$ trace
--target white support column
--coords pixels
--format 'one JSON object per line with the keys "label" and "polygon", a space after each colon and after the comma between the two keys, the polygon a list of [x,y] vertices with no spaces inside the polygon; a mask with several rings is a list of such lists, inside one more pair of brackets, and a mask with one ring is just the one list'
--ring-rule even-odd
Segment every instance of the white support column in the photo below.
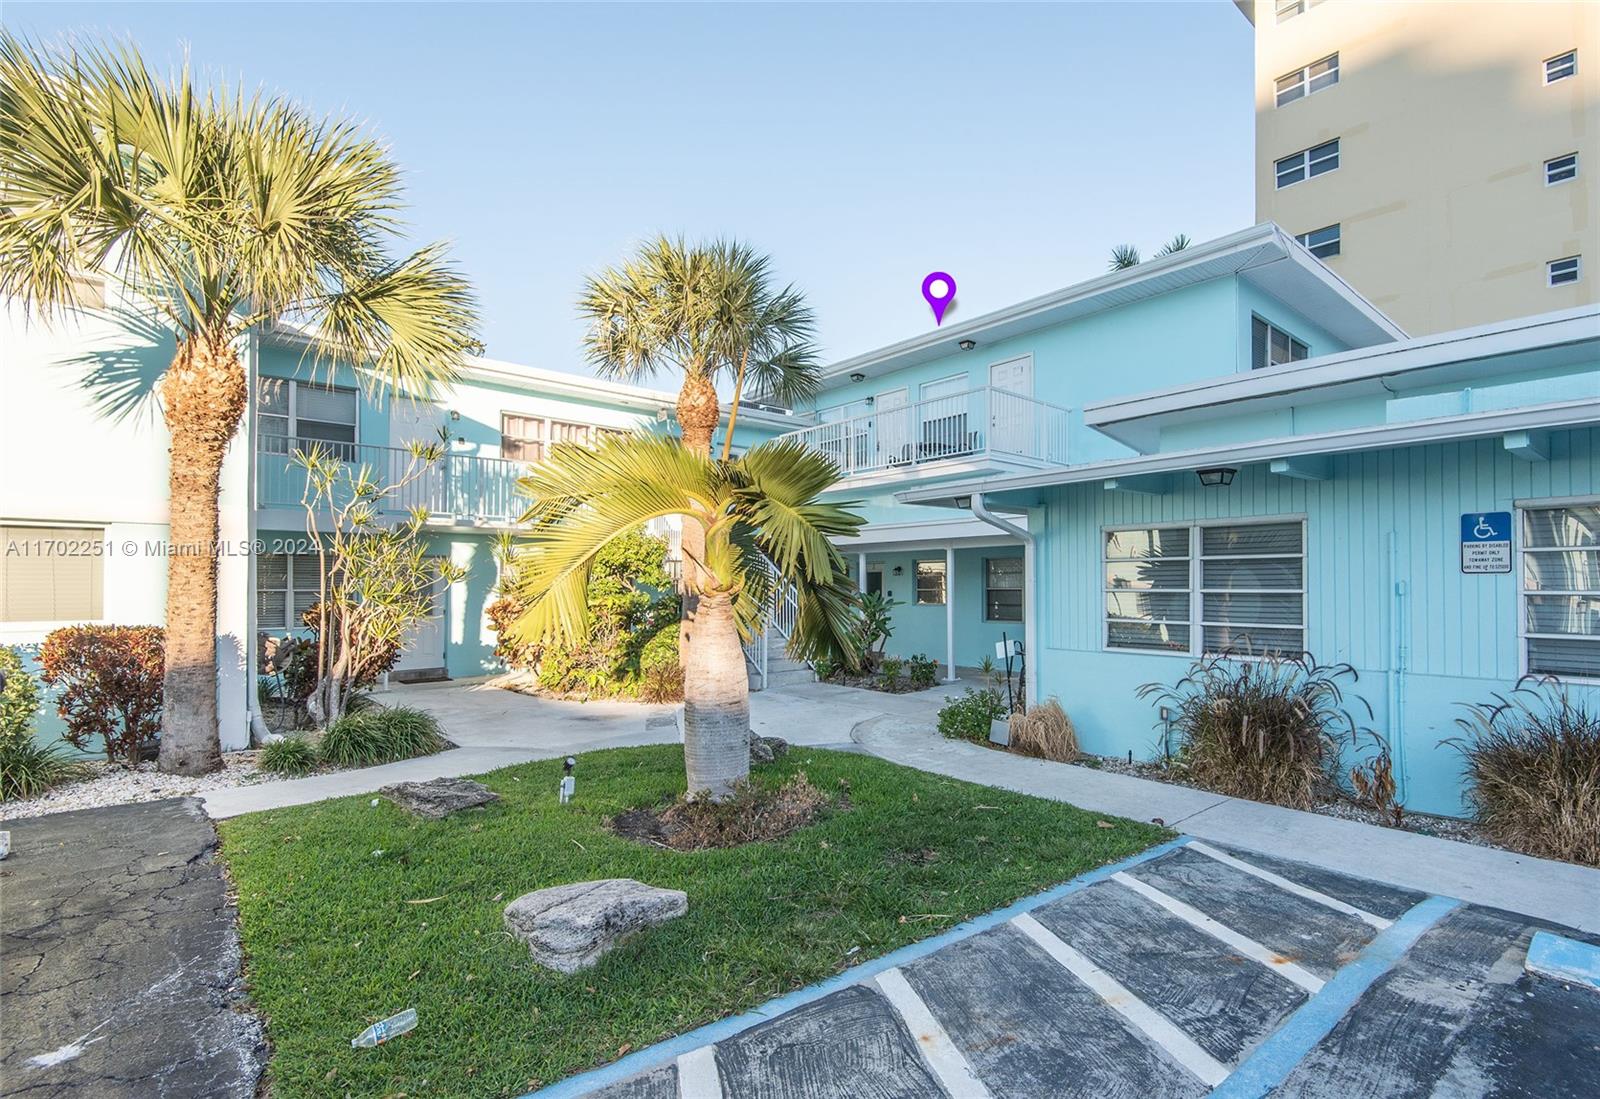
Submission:
{"label": "white support column", "polygon": [[[1040,602],[1037,586],[1036,549],[1034,541],[1030,538],[1024,545],[1024,658],[1026,671],[1025,702],[1030,707],[1037,701],[1039,675],[1037,661],[1039,654],[1037,643],[1037,608]],[[1036,529],[1034,513],[1029,512],[1029,531]]]}
{"label": "white support column", "polygon": [[947,667],[948,671],[947,682],[954,683],[957,679],[955,660],[955,552],[953,544],[946,547],[945,597],[947,642]]}
{"label": "white support column", "polygon": [[858,553],[858,589],[861,593],[865,594],[867,590],[867,555],[865,551]]}

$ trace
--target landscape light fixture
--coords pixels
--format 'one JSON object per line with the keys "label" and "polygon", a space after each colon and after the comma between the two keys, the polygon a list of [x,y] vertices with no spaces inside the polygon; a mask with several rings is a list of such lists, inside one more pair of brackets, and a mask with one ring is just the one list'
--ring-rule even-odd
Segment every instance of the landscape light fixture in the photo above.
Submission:
{"label": "landscape light fixture", "polygon": [[1225,467],[1214,467],[1196,470],[1201,485],[1209,487],[1226,486],[1231,485],[1237,471],[1233,468]]}
{"label": "landscape light fixture", "polygon": [[975,348],[976,344],[974,340],[970,339],[963,339],[957,342],[959,349],[963,351],[969,351]]}
{"label": "landscape light fixture", "polygon": [[865,376],[864,373],[858,372],[854,372],[849,375],[850,380],[853,382],[860,382],[865,380]]}

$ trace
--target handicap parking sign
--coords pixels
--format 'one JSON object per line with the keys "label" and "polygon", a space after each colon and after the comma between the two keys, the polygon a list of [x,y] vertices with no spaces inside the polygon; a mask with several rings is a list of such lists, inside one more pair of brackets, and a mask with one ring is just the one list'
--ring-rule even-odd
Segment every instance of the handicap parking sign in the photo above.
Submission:
{"label": "handicap parking sign", "polygon": [[1511,512],[1496,512],[1468,513],[1461,515],[1461,568],[1463,573],[1478,574],[1510,573],[1512,569],[1511,541],[1512,521]]}

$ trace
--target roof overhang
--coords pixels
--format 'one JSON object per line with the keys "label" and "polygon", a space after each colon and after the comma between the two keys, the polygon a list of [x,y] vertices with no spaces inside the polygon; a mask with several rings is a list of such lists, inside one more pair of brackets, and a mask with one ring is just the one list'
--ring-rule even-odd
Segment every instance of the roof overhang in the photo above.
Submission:
{"label": "roof overhang", "polygon": [[1397,423],[1117,459],[1060,468],[1032,475],[968,480],[895,494],[899,502],[939,506],[958,506],[956,501],[978,494],[1009,492],[1099,481],[1127,479],[1143,475],[1191,471],[1215,466],[1238,467],[1285,459],[1395,448],[1493,436],[1516,432],[1571,428],[1600,424],[1600,399],[1586,399],[1498,411]]}
{"label": "roof overhang", "polygon": [[1218,278],[1239,275],[1315,321],[1346,344],[1363,346],[1405,338],[1400,328],[1274,223],[1266,223],[1000,309],[981,316],[833,363],[823,371],[825,385],[857,373],[871,377],[956,354],[961,340],[993,343]]}
{"label": "roof overhang", "polygon": [[1164,426],[1238,413],[1339,400],[1357,396],[1455,384],[1466,385],[1512,372],[1569,367],[1600,358],[1600,306],[1587,306],[1350,351],[1085,405],[1084,424],[1132,446],[1143,446]]}

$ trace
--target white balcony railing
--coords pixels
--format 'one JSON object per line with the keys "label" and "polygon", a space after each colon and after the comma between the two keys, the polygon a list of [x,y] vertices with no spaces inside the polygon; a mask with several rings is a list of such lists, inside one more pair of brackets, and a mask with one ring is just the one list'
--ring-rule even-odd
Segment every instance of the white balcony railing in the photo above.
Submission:
{"label": "white balcony railing", "polygon": [[888,408],[881,401],[871,412],[846,419],[835,420],[786,434],[784,439],[797,439],[834,460],[843,478],[960,460],[992,460],[1025,466],[1067,463],[1068,411],[1025,395],[991,387],[986,387]]}

